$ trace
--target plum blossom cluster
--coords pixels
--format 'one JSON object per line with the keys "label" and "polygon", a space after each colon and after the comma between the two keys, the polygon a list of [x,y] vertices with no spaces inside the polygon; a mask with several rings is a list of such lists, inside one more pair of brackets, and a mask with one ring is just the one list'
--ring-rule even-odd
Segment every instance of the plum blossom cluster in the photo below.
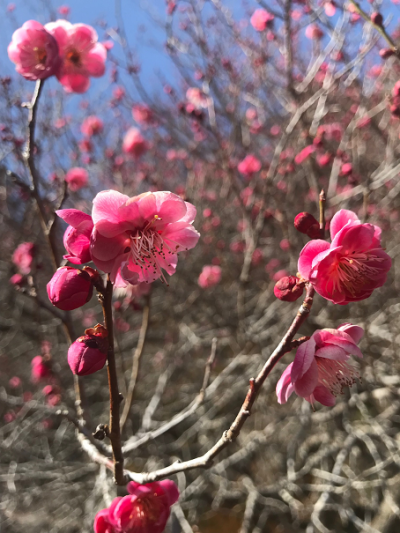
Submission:
{"label": "plum blossom cluster", "polygon": [[127,486],[129,495],[122,497],[118,497],[113,500],[110,507],[102,510],[96,515],[94,523],[94,533],[162,533],[165,527],[170,514],[170,507],[179,499],[179,492],[174,482],[170,480],[163,480],[143,485],[131,481]]}
{"label": "plum blossom cluster", "polygon": [[28,80],[44,80],[54,74],[67,92],[85,93],[90,86],[90,77],[100,77],[104,74],[107,51],[104,45],[98,42],[97,32],[90,26],[83,24],[72,24],[65,20],[58,20],[42,26],[39,22],[31,20],[24,23],[22,27],[15,31],[8,47],[9,58],[16,64],[16,71]]}
{"label": "plum blossom cluster", "polygon": [[[111,282],[118,287],[124,287],[153,282],[160,278],[166,283],[164,271],[171,275],[175,273],[178,260],[178,253],[193,248],[198,242],[199,234],[193,227],[196,210],[194,206],[175,194],[163,191],[146,193],[130,198],[114,190],[101,191],[94,199],[92,215],[73,209],[60,210],[56,213],[68,224],[63,241],[67,254],[63,257],[74,265],[81,265],[93,261],[98,271],[86,265],[82,270],[69,266],[63,266],[57,270],[47,285],[48,296],[53,305],[64,311],[71,311],[84,305],[92,296],[94,286],[99,290],[100,271],[109,275]],[[86,331],[84,336],[77,339],[71,346],[68,353],[68,363],[73,373],[79,375],[91,374],[103,368],[107,357],[107,344],[105,331],[100,326]]]}

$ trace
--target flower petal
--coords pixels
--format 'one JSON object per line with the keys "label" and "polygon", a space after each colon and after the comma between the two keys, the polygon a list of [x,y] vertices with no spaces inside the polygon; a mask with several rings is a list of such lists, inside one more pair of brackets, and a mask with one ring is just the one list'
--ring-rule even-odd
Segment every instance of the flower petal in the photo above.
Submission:
{"label": "flower petal", "polygon": [[300,274],[304,279],[308,280],[311,272],[313,261],[319,253],[330,250],[330,244],[326,241],[316,239],[318,240],[313,240],[306,244],[304,248],[301,250],[298,263],[298,270]]}
{"label": "flower petal", "polygon": [[318,381],[318,366],[314,357],[312,362],[308,369],[300,378],[295,381],[291,378],[294,383],[294,387],[296,394],[304,398],[311,395],[315,389],[317,385]]}
{"label": "flower petal", "polygon": [[291,379],[294,383],[304,375],[308,370],[312,364],[315,358],[315,354],[316,342],[312,336],[310,339],[299,346],[296,352],[291,373]]}
{"label": "flower petal", "polygon": [[293,363],[290,363],[284,371],[281,376],[277,384],[276,389],[277,398],[279,404],[283,404],[287,402],[288,399],[294,390],[294,387],[291,381],[291,374]]}
{"label": "flower petal", "polygon": [[93,207],[92,214],[93,222],[99,232],[104,236],[110,238],[115,236],[121,233],[121,219],[119,209],[122,206],[129,200],[129,197],[114,190],[106,190],[97,194],[93,201]]}
{"label": "flower petal", "polygon": [[318,385],[314,390],[313,395],[315,400],[322,404],[322,405],[330,407],[335,405],[336,401],[335,397],[327,388],[322,385]]}
{"label": "flower petal", "polygon": [[333,241],[336,235],[346,224],[351,223],[351,224],[356,223],[356,224],[360,223],[359,219],[355,213],[349,210],[342,209],[335,214],[330,223],[330,230],[331,240]]}

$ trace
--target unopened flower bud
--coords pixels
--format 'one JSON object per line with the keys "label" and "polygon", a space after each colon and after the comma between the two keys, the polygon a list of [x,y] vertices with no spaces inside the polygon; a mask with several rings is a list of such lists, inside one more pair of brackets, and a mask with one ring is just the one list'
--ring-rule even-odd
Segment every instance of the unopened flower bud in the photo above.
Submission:
{"label": "unopened flower bud", "polygon": [[278,281],[275,285],[274,289],[274,293],[276,297],[283,301],[287,301],[292,302],[297,300],[302,295],[305,283],[300,281],[297,277],[293,276],[285,276]]}
{"label": "unopened flower bud", "polygon": [[96,372],[100,370],[104,367],[107,357],[107,339],[99,335],[85,335],[78,338],[70,347],[68,351],[68,363],[73,373],[77,375],[88,375]]}
{"label": "unopened flower bud", "polygon": [[371,15],[371,19],[372,23],[378,26],[382,26],[383,22],[383,16],[378,12],[373,12]]}
{"label": "unopened flower bud", "polygon": [[386,59],[390,57],[394,54],[394,51],[392,49],[388,48],[384,48],[379,51],[379,54],[382,59]]}
{"label": "unopened flower bud", "polygon": [[86,272],[71,267],[65,266],[58,269],[54,274],[47,286],[47,290],[48,296],[53,305],[62,310],[67,311],[76,309],[82,306],[92,298],[93,288],[90,275]]}
{"label": "unopened flower bud", "polygon": [[295,228],[300,232],[305,234],[311,238],[320,238],[321,235],[319,223],[311,213],[303,212],[298,214],[295,218],[294,223]]}

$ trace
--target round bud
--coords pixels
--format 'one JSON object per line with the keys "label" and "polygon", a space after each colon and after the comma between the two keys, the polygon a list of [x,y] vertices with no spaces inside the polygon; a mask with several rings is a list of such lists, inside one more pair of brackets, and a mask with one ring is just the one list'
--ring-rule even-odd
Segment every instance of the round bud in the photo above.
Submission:
{"label": "round bud", "polygon": [[394,51],[392,49],[388,48],[384,48],[379,51],[379,54],[382,59],[386,59],[394,55]]}
{"label": "round bud", "polygon": [[76,309],[82,306],[92,298],[93,288],[90,275],[86,272],[67,266],[65,266],[58,269],[54,274],[47,286],[47,291],[49,299],[53,305],[62,310],[67,311]]}
{"label": "round bud", "polygon": [[298,214],[295,218],[294,223],[295,228],[300,232],[307,235],[311,238],[320,238],[321,235],[319,223],[311,213],[303,212]]}
{"label": "round bud", "polygon": [[383,22],[383,18],[381,14],[378,12],[373,12],[371,15],[371,19],[372,23],[378,26],[382,26]]}
{"label": "round bud", "polygon": [[85,335],[78,338],[70,347],[68,351],[68,363],[73,373],[77,375],[90,375],[100,370],[104,367],[107,357],[107,340],[100,336],[94,335]]}
{"label": "round bud", "polygon": [[274,289],[274,293],[276,297],[283,301],[293,302],[294,301],[301,297],[304,288],[305,282],[300,282],[298,278],[294,276],[285,276],[278,281],[275,285]]}

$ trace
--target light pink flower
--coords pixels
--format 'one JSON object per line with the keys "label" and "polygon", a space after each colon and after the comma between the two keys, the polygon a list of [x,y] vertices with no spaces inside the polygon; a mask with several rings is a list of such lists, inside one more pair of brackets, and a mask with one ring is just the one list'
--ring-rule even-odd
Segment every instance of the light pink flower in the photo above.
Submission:
{"label": "light pink flower", "polygon": [[323,32],[318,26],[314,24],[309,24],[311,25],[308,25],[305,31],[305,34],[308,39],[313,40],[321,40],[323,36]]}
{"label": "light pink flower", "polygon": [[83,264],[91,261],[90,246],[90,238],[93,228],[93,222],[91,216],[75,209],[64,209],[56,212],[59,217],[69,224],[69,225],[64,234],[63,242],[68,254],[63,257],[74,264]]}
{"label": "light pink flower", "polygon": [[117,278],[126,283],[151,282],[161,277],[165,281],[162,269],[171,275],[175,272],[178,258],[176,253],[195,247],[200,235],[192,226],[197,211],[192,204],[185,202],[178,196],[170,192],[145,193],[132,198],[113,190],[101,191],[94,199],[92,215],[94,224],[91,240],[91,250],[92,258],[97,267],[103,271],[111,274],[111,279],[114,283]]}
{"label": "light pink flower", "polygon": [[148,146],[146,141],[143,137],[140,132],[137,128],[130,128],[125,135],[123,142],[122,148],[125,153],[129,153],[136,159],[140,158],[147,150]]}
{"label": "light pink flower", "polygon": [[57,42],[51,34],[37,21],[31,20],[24,23],[22,27],[17,30],[13,33],[12,40],[8,47],[8,53],[10,60],[16,64],[16,71],[28,80],[33,80],[44,79],[56,73],[60,63],[59,50]]}
{"label": "light pink flower", "polygon": [[56,77],[64,87],[67,92],[71,92],[82,93],[86,92],[90,84],[90,77],[99,77],[103,75],[105,71],[105,64],[107,53],[106,49],[102,44],[98,42],[98,37],[96,31],[90,26],[83,24],[72,24],[65,20],[57,20],[56,22],[52,22],[45,25],[45,29],[53,35],[58,44],[59,52],[62,62]]}
{"label": "light pink flower", "polygon": [[94,533],[163,533],[170,514],[170,507],[179,499],[179,492],[174,482],[170,480],[162,480],[162,481],[141,485],[134,482],[130,482],[127,487],[129,495],[124,497],[118,497],[114,499],[110,507],[101,511],[96,515],[94,523]]}
{"label": "light pink flower", "polygon": [[380,240],[381,230],[378,226],[370,224],[362,224],[354,212],[346,210],[340,210],[330,222],[331,244],[321,239],[311,241],[303,248],[300,254],[298,265],[298,270],[301,276],[312,283],[319,294],[328,300],[341,305],[368,298],[376,288],[380,287],[386,282],[387,274],[391,267],[391,259],[382,248]]}
{"label": "light pink flower", "polygon": [[205,108],[208,106],[208,99],[206,95],[198,88],[193,87],[188,89],[186,93],[186,97],[189,103],[193,105],[196,109]]}
{"label": "light pink flower", "polygon": [[138,104],[133,106],[132,111],[133,119],[140,124],[150,124],[153,120],[153,113],[151,109],[146,105],[140,104]]}
{"label": "light pink flower", "polygon": [[103,121],[98,117],[94,115],[91,115],[86,118],[83,122],[81,126],[81,130],[84,135],[88,137],[99,134],[103,131]]}
{"label": "light pink flower", "polygon": [[316,401],[326,406],[334,406],[337,394],[341,394],[344,386],[351,386],[359,376],[358,372],[349,362],[350,354],[362,358],[362,354],[357,345],[360,341],[364,332],[361,327],[350,324],[343,324],[337,329],[325,329],[315,331],[311,338],[299,346],[293,362],[286,368],[277,384],[276,391],[279,404],[285,403],[293,392],[302,397],[312,404]]}
{"label": "light pink flower", "polygon": [[260,32],[265,30],[269,24],[274,20],[274,15],[273,15],[264,9],[257,9],[253,14],[250,20],[251,24],[255,30]]}
{"label": "light pink flower", "polygon": [[31,266],[34,258],[35,248],[34,243],[30,242],[26,242],[20,244],[15,250],[12,257],[12,261],[18,269],[21,274],[25,275],[29,274],[31,270]]}
{"label": "light pink flower", "polygon": [[203,268],[201,273],[198,279],[198,283],[201,288],[208,288],[216,285],[220,282],[221,278],[221,267],[214,265],[205,265]]}
{"label": "light pink flower", "polygon": [[67,182],[69,189],[73,192],[79,191],[81,188],[85,187],[88,183],[88,172],[84,168],[77,167],[70,169],[67,173],[64,180]]}
{"label": "light pink flower", "polygon": [[250,154],[245,157],[245,159],[240,162],[238,166],[238,171],[242,174],[246,176],[250,176],[255,173],[259,171],[261,168],[261,162],[252,154]]}

